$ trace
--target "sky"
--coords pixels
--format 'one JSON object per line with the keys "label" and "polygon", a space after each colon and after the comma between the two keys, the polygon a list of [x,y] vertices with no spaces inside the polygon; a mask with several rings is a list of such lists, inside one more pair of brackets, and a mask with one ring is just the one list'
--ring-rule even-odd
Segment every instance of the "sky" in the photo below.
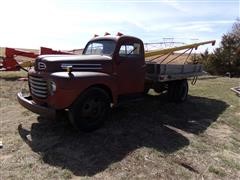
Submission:
{"label": "sky", "polygon": [[0,47],[31,48],[39,49],[40,46],[49,47],[55,49],[76,49],[83,48],[88,40],[92,38],[94,34],[103,35],[106,31],[114,35],[119,32],[141,38],[145,43],[156,42],[162,42],[164,38],[174,38],[173,41],[188,43],[199,41],[212,40],[217,40],[217,47],[221,39],[221,36],[231,30],[232,25],[240,15],[240,0],[147,0],[105,0],[103,1],[91,0],[0,0],[0,5],[1,9],[0,14],[1,19],[0,23]]}

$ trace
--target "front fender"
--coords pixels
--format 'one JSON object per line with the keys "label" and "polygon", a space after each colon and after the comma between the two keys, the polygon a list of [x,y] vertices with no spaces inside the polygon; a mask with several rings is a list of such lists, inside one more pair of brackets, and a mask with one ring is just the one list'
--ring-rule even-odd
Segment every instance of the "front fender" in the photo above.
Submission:
{"label": "front fender", "polygon": [[[96,82],[96,81],[100,81],[104,83],[108,83],[112,76],[108,74],[99,72],[70,72],[72,73],[64,72],[55,72],[50,74],[50,78],[58,83],[58,86],[62,89],[68,89],[74,87],[79,84],[75,84],[76,82],[83,81],[86,83],[90,83],[92,84]],[[82,85],[84,85],[85,84],[80,84]],[[73,85],[75,86],[72,86]]]}
{"label": "front fender", "polygon": [[117,92],[116,77],[113,76],[105,73],[97,72],[73,72],[69,74],[68,72],[53,72],[55,73],[51,73],[50,78],[56,83],[57,87],[55,94],[49,97],[49,105],[57,109],[64,109],[69,107],[80,95],[83,91],[92,86],[97,85],[103,85],[109,88],[111,92],[113,99],[113,101],[114,105],[117,101]]}

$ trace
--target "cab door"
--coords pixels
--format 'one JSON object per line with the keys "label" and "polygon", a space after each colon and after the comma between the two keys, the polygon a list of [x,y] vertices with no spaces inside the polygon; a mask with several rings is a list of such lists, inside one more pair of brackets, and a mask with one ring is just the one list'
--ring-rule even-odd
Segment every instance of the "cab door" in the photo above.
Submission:
{"label": "cab door", "polygon": [[116,68],[117,77],[118,85],[118,90],[120,95],[129,94],[139,93],[143,92],[144,88],[145,74],[146,64],[145,66],[144,53],[143,46],[141,42],[124,42],[119,45],[116,60],[117,67]]}

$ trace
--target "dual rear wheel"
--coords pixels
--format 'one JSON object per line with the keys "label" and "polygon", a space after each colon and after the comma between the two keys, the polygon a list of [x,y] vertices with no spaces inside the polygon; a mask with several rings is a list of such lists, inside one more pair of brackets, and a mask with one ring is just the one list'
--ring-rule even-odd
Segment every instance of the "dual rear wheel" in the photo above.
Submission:
{"label": "dual rear wheel", "polygon": [[183,102],[187,100],[188,94],[188,84],[187,79],[183,79],[185,80],[181,80],[173,81],[168,83],[168,97],[170,101],[177,102]]}

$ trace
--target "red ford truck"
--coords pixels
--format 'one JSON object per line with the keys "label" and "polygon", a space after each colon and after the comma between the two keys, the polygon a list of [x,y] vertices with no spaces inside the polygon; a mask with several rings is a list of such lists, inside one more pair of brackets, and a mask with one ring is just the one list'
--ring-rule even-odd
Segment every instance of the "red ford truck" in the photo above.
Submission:
{"label": "red ford truck", "polygon": [[[143,42],[138,38],[121,34],[116,36],[110,36],[94,37],[88,42],[83,51],[82,55],[41,55],[36,58],[35,65],[28,73],[30,96],[24,96],[20,91],[17,96],[19,103],[26,108],[33,112],[44,116],[55,117],[58,112],[65,111],[68,113],[70,122],[81,131],[91,131],[96,129],[102,125],[108,114],[110,109],[118,104],[123,99],[128,99],[141,96],[151,88],[158,92],[167,91],[169,99],[176,102],[181,102],[187,100],[188,90],[188,85],[187,78],[197,76],[203,73],[202,65],[198,64],[176,64],[164,63],[165,59],[176,50],[191,50],[201,45],[210,43],[214,44],[216,41],[211,41],[162,50],[154,50],[145,52]],[[160,58],[162,62],[155,61]]]}

